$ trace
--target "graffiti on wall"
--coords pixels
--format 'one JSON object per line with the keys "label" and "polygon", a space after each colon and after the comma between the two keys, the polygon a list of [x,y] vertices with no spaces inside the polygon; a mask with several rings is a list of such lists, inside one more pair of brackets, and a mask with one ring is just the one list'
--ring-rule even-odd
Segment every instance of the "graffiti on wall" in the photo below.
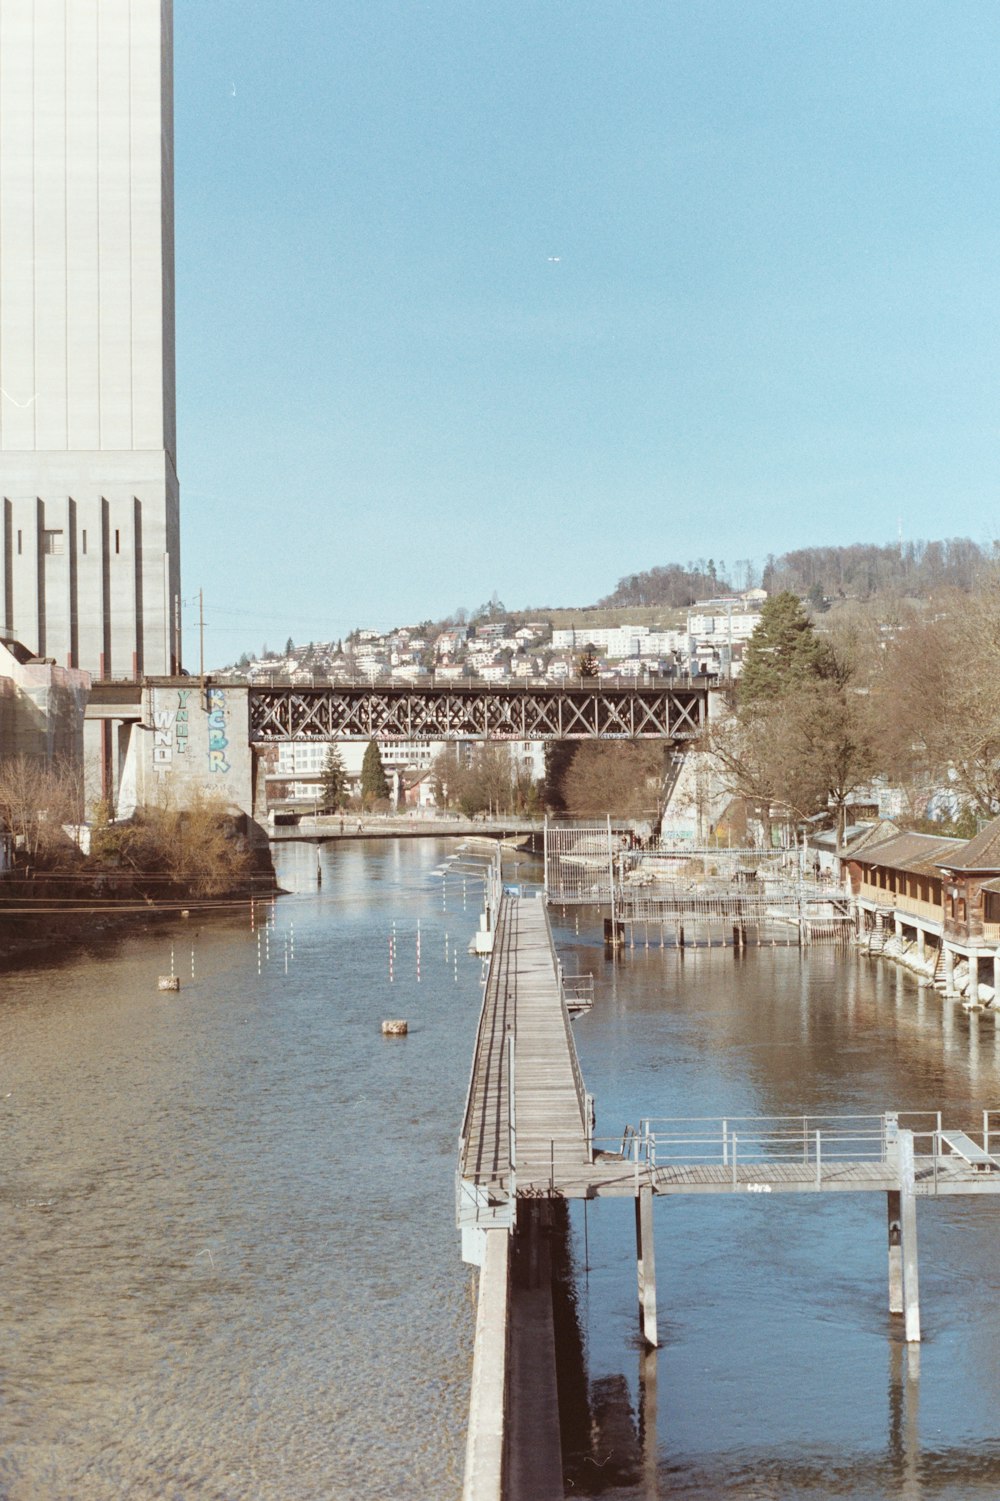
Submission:
{"label": "graffiti on wall", "polygon": [[230,764],[226,758],[226,751],[229,745],[226,721],[226,692],[220,688],[208,688],[207,693],[208,719],[208,760],[210,773],[227,773],[230,769]]}
{"label": "graffiti on wall", "polygon": [[163,772],[169,770],[175,753],[183,754],[187,753],[189,721],[188,701],[191,689],[177,691],[177,702],[175,706],[159,708],[160,695],[154,696],[154,705],[152,714],[154,731],[153,758],[154,769]]}

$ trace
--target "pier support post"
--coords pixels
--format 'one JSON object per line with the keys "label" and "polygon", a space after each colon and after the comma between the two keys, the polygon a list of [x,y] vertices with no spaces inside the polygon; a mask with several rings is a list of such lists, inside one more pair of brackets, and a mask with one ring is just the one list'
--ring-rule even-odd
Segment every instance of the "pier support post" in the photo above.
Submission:
{"label": "pier support post", "polygon": [[898,1315],[903,1314],[903,1275],[900,1191],[891,1189],[887,1193],[889,1314]]}
{"label": "pier support post", "polygon": [[1000,951],[995,951],[992,959],[993,969],[993,986],[997,995],[1000,996]]}
{"label": "pier support post", "polygon": [[917,927],[916,932],[917,957],[919,962],[923,963],[926,957],[925,930],[921,927]]}
{"label": "pier support post", "polygon": [[647,1184],[639,1188],[635,1202],[636,1239],[638,1288],[642,1334],[646,1344],[652,1347],[658,1346],[653,1217],[652,1209],[653,1193],[652,1186]]}
{"label": "pier support post", "polygon": [[900,1130],[899,1136],[900,1192],[900,1215],[905,1331],[905,1338],[908,1343],[919,1343],[921,1338],[920,1324],[916,1220],[914,1146],[912,1130]]}

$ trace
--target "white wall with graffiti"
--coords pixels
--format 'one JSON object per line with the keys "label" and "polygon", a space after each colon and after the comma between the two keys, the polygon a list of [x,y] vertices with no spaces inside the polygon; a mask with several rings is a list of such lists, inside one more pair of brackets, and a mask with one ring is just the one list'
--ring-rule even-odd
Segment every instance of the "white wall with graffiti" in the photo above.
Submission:
{"label": "white wall with graffiti", "polygon": [[118,816],[127,816],[137,805],[166,802],[182,803],[196,790],[217,796],[227,805],[253,815],[252,754],[249,743],[248,691],[242,687],[201,685],[194,681],[190,687],[145,687],[141,722],[133,727],[119,785]]}

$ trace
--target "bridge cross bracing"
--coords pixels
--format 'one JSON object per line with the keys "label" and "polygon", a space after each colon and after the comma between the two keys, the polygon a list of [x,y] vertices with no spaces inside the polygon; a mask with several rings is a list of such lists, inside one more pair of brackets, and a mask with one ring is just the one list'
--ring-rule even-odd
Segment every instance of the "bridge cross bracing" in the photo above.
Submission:
{"label": "bridge cross bracing", "polygon": [[249,688],[250,740],[256,744],[287,741],[342,740],[428,741],[477,739],[500,740],[667,739],[692,740],[701,733],[707,721],[708,689],[700,688],[515,687],[469,686],[457,688],[342,685],[301,687],[287,686]]}

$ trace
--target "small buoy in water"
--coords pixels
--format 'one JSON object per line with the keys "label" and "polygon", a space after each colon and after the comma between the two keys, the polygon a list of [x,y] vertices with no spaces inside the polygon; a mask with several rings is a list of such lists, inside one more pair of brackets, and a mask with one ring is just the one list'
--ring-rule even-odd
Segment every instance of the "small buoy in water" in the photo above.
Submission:
{"label": "small buoy in water", "polygon": [[180,988],[180,977],[175,975],[165,976],[162,975],[158,977],[158,991],[163,992],[178,992]]}
{"label": "small buoy in water", "polygon": [[182,909],[180,913],[181,918],[186,919],[190,917],[190,909]]}
{"label": "small buoy in water", "polygon": [[407,1035],[408,1029],[408,1024],[406,1020],[402,1019],[396,1019],[394,1020],[383,1020],[381,1027],[382,1034],[388,1036],[403,1036]]}

